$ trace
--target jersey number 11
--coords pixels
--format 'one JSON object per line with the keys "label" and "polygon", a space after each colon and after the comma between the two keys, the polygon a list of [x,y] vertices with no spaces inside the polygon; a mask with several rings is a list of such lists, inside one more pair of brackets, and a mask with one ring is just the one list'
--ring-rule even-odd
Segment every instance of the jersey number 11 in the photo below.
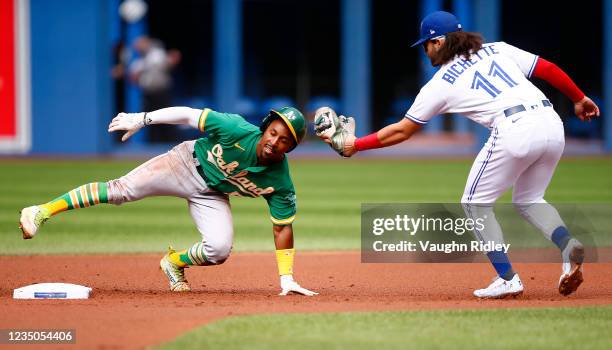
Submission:
{"label": "jersey number 11", "polygon": [[[483,89],[494,98],[502,92],[490,81],[478,71],[475,71],[473,79],[471,89]],[[492,61],[487,77],[497,78],[507,84],[509,88],[519,85],[494,61]]]}

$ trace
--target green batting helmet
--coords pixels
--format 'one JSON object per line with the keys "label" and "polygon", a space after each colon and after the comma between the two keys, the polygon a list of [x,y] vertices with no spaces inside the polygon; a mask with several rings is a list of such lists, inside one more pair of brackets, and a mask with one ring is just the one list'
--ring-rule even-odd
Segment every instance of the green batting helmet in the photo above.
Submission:
{"label": "green batting helmet", "polygon": [[297,109],[293,107],[284,107],[277,110],[272,109],[269,113],[263,120],[260,126],[260,129],[263,133],[273,121],[280,118],[286,125],[290,131],[293,138],[297,146],[302,141],[306,134],[306,121],[302,113]]}

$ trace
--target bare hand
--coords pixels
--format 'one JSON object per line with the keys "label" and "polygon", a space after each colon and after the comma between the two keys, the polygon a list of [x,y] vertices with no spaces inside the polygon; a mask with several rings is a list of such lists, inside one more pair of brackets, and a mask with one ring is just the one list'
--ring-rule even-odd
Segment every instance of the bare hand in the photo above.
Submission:
{"label": "bare hand", "polygon": [[574,104],[575,114],[583,121],[590,121],[592,118],[600,116],[600,112],[598,106],[589,98],[586,96],[581,100]]}
{"label": "bare hand", "polygon": [[350,157],[356,153],[357,153],[357,151],[354,144],[355,144],[356,137],[353,135],[349,135],[346,139],[344,144],[343,153],[342,151],[343,156],[348,157]]}

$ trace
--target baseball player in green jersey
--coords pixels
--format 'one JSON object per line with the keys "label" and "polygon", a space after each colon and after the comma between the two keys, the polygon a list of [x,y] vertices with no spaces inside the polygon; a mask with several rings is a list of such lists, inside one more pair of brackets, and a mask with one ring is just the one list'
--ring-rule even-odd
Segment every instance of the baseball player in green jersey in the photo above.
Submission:
{"label": "baseball player in green jersey", "polygon": [[293,267],[294,255],[292,223],[296,213],[296,198],[286,155],[300,143],[306,134],[306,122],[301,112],[292,107],[271,110],[259,127],[247,122],[239,115],[215,112],[209,109],[202,110],[183,107],[172,107],[146,113],[119,113],[110,123],[108,132],[127,131],[122,138],[122,142],[145,126],[153,124],[186,124],[207,133],[207,137],[181,143],[168,152],[150,160],[120,178],[103,183],[99,182],[83,185],[47,203],[25,208],[21,211],[20,226],[24,239],[32,238],[44,222],[54,215],[66,210],[88,207],[101,203],[121,204],[152,196],[173,196],[187,199],[191,217],[203,238],[191,247],[180,251],[171,250],[160,260],[160,267],[169,280],[171,291],[181,292],[191,290],[183,272],[187,266],[199,265],[203,266],[221,264],[229,257],[233,241],[233,226],[229,195],[252,197],[263,197],[268,203],[274,238],[282,296],[292,292],[309,296],[318,294],[300,286],[293,278]]}

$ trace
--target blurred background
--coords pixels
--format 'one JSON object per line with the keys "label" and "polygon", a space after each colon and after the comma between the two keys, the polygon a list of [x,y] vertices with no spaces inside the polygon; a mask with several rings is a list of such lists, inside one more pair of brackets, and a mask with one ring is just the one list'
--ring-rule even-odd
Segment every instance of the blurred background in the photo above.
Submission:
{"label": "blurred background", "polygon": [[[179,126],[145,128],[124,145],[119,140],[120,135],[107,135],[107,125],[116,113],[145,111],[176,105],[238,113],[257,126],[269,109],[293,104],[311,118],[316,108],[326,105],[357,119],[359,136],[401,119],[423,84],[435,72],[421,49],[408,47],[417,39],[420,19],[436,9],[455,12],[466,30],[481,32],[487,41],[504,41],[559,64],[601,108],[603,118],[584,124],[574,116],[572,102],[546,83],[535,80],[565,121],[568,154],[600,154],[612,151],[612,123],[606,123],[612,101],[612,0],[581,1],[578,14],[575,6],[560,6],[549,2],[486,0],[178,0],[0,0],[0,153],[7,155],[142,155],[161,151],[180,141],[200,137],[197,131]],[[412,141],[381,151],[392,156],[470,155],[479,149],[489,132],[465,118],[450,115],[436,118]],[[304,146],[297,149],[296,155],[335,155],[311,134]]]}

